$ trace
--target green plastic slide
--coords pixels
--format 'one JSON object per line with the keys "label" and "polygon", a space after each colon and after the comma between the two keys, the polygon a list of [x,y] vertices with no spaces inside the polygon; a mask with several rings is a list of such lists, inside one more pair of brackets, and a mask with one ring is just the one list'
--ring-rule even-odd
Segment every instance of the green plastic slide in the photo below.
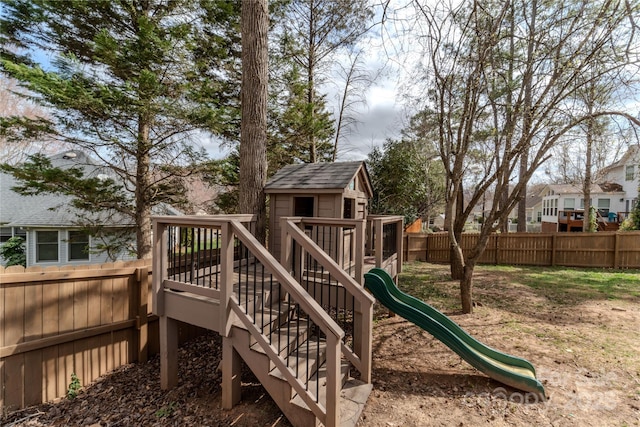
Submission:
{"label": "green plastic slide", "polygon": [[535,368],[527,360],[500,352],[485,345],[475,339],[448,317],[429,305],[420,300],[405,293],[398,289],[393,280],[384,269],[375,268],[365,274],[365,286],[371,291],[378,301],[392,311],[427,331],[474,367],[497,381],[522,391],[534,393],[544,399],[545,393],[543,385],[536,379]]}

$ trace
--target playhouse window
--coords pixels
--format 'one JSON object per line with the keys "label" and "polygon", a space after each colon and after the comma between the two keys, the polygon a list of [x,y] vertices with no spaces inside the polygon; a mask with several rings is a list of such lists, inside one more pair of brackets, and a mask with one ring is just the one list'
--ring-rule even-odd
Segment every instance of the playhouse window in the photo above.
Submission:
{"label": "playhouse window", "polygon": [[353,199],[345,198],[344,201],[343,214],[343,218],[346,219],[351,219],[355,218],[355,210],[354,208],[355,204],[355,200]]}
{"label": "playhouse window", "polygon": [[294,216],[309,217],[314,217],[314,197],[294,197]]}

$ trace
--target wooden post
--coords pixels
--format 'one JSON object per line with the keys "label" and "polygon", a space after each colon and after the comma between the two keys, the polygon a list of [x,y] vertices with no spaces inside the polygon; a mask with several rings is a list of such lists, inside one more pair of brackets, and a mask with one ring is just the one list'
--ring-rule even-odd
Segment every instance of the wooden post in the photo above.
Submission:
{"label": "wooden post", "polygon": [[366,222],[367,221],[363,220],[356,224],[355,233],[355,258],[356,262],[355,271],[355,278],[358,283],[362,286],[364,283],[364,269],[365,245],[365,235],[364,237]]}
{"label": "wooden post", "polygon": [[398,275],[402,272],[403,254],[403,219],[398,219],[396,223],[396,252],[397,256],[396,265],[396,274]]}
{"label": "wooden post", "polygon": [[341,353],[339,349],[340,344],[340,340],[331,333],[327,333],[326,339],[327,341],[326,364],[327,364],[326,375],[326,419],[323,424],[327,427],[336,427],[340,425],[340,410],[339,406],[341,383],[339,379],[341,375],[340,364],[340,359]]}
{"label": "wooden post", "polygon": [[384,235],[383,230],[383,223],[382,218],[376,218],[374,221],[374,228],[373,233],[374,239],[375,261],[375,266],[381,269],[383,260],[383,239]]}
{"label": "wooden post", "polygon": [[154,273],[152,278],[153,290],[152,312],[159,316],[164,315],[164,299],[163,282],[166,278],[168,265],[167,230],[166,226],[157,220],[153,220],[153,227],[154,233],[153,251],[152,270]]}
{"label": "wooden post", "polygon": [[[356,300],[354,310],[354,351],[360,358],[362,363],[361,378],[363,382],[371,383],[372,337],[372,332],[373,314],[372,306],[368,305],[364,306],[360,301]],[[365,241],[364,236],[366,224],[365,220],[356,224],[355,245],[355,252],[356,266],[355,279],[362,287],[364,283],[364,261]]]}
{"label": "wooden post", "polygon": [[615,238],[614,245],[614,269],[618,269],[620,268],[619,255],[619,249],[620,243],[619,232],[615,231],[617,232],[614,235],[614,240]]}
{"label": "wooden post", "polygon": [[149,277],[148,266],[136,269],[138,289],[138,311],[137,315],[138,345],[138,362],[147,362],[148,358],[148,293]]}
{"label": "wooden post", "polygon": [[554,233],[552,235],[552,239],[551,258],[551,265],[552,267],[555,266],[556,262],[556,251],[557,239],[557,235],[558,234]]}
{"label": "wooden post", "polygon": [[241,358],[237,351],[233,347],[233,339],[225,335],[223,338],[222,371],[222,409],[230,409],[241,400]]}
{"label": "wooden post", "polygon": [[231,308],[229,302],[230,298],[233,293],[234,269],[233,271],[234,255],[234,243],[232,223],[227,220],[223,225],[221,230],[222,240],[221,244],[219,248],[221,256],[220,269],[220,329],[219,333],[224,337],[229,336],[232,324],[231,319]]}
{"label": "wooden post", "polygon": [[161,389],[166,390],[175,387],[178,383],[178,332],[177,321],[164,315],[159,317],[160,341],[161,383]]}

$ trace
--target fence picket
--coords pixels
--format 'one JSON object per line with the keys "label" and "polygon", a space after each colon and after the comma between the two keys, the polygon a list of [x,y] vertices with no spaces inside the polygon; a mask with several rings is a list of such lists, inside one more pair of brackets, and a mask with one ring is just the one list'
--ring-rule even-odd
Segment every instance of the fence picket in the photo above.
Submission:
{"label": "fence picket", "polygon": [[[72,373],[76,373],[84,386],[113,369],[141,358],[139,348],[148,351],[158,351],[158,332],[155,317],[151,317],[148,289],[142,290],[140,286],[149,287],[150,262],[146,259],[134,262],[76,267],[31,267],[27,269],[20,267],[0,268],[0,411],[9,411],[65,396]],[[201,329],[188,325],[181,325],[185,337],[194,337]],[[146,329],[150,319],[155,323]]]}
{"label": "fence picket", "polygon": [[[488,264],[527,265],[581,267],[621,268],[640,268],[640,232],[611,232],[583,233],[574,232],[570,233],[522,233],[494,234],[489,237],[487,247],[478,262]],[[449,263],[449,241],[447,233],[411,233],[404,236],[404,259],[408,261],[423,260],[435,263]],[[479,235],[475,233],[465,233],[460,240],[465,255],[476,243]]]}

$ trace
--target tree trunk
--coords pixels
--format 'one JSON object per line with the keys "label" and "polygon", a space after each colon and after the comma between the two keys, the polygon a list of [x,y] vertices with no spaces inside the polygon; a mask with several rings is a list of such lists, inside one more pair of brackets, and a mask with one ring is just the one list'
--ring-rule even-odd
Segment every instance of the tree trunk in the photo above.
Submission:
{"label": "tree trunk", "polygon": [[462,312],[467,314],[473,312],[473,276],[474,264],[467,263],[464,268],[464,273],[460,281],[460,288],[461,298]]}
{"label": "tree trunk", "polygon": [[267,174],[266,140],[267,136],[267,93],[268,71],[267,46],[268,12],[267,0],[246,0],[242,2],[241,17],[242,55],[241,121],[240,166],[239,205],[240,213],[257,214],[257,221],[255,234],[257,239],[262,242],[266,242],[266,202],[264,190]]}
{"label": "tree trunk", "polygon": [[309,111],[308,123],[307,124],[311,130],[309,134],[310,141],[309,154],[309,163],[317,163],[317,148],[315,134],[315,125],[314,120],[315,116],[314,95],[315,51],[315,39],[314,35],[316,31],[315,7],[312,1],[311,4],[309,18],[309,39],[307,65],[307,100]]}
{"label": "tree trunk", "polygon": [[460,184],[457,192],[455,206],[455,215],[451,222],[451,229],[449,233],[451,245],[450,250],[451,275],[453,280],[461,280],[463,276],[465,261],[461,246],[461,239],[464,226],[463,216],[464,204],[463,186]]}
{"label": "tree trunk", "polygon": [[[530,133],[532,128],[533,118],[532,81],[534,72],[532,64],[534,53],[535,43],[537,8],[537,0],[530,1],[531,8],[530,17],[531,17],[527,47],[527,66],[524,78],[524,99],[523,106],[524,110],[523,127],[522,133],[527,137]],[[518,217],[517,232],[526,232],[526,214],[527,192],[526,182],[525,181],[520,196],[521,198],[518,204]],[[526,173],[528,169],[529,149],[525,146],[521,155],[519,177],[520,181],[524,181],[528,180]]]}
{"label": "tree trunk", "polygon": [[[597,225],[594,229],[591,219],[591,194],[592,168],[592,156],[593,142],[595,130],[594,118],[590,117],[587,122],[586,142],[587,144],[585,158],[585,173],[583,185],[584,208],[583,227],[583,231],[588,232],[595,232],[597,229]],[[586,99],[588,112],[589,115],[593,115],[595,93],[594,92],[594,85],[590,85]]]}
{"label": "tree trunk", "polygon": [[145,259],[151,257],[151,199],[148,197],[150,184],[150,119],[140,115],[138,121],[137,149],[136,158],[137,163],[136,168],[135,202],[136,244],[136,254],[138,259]]}

